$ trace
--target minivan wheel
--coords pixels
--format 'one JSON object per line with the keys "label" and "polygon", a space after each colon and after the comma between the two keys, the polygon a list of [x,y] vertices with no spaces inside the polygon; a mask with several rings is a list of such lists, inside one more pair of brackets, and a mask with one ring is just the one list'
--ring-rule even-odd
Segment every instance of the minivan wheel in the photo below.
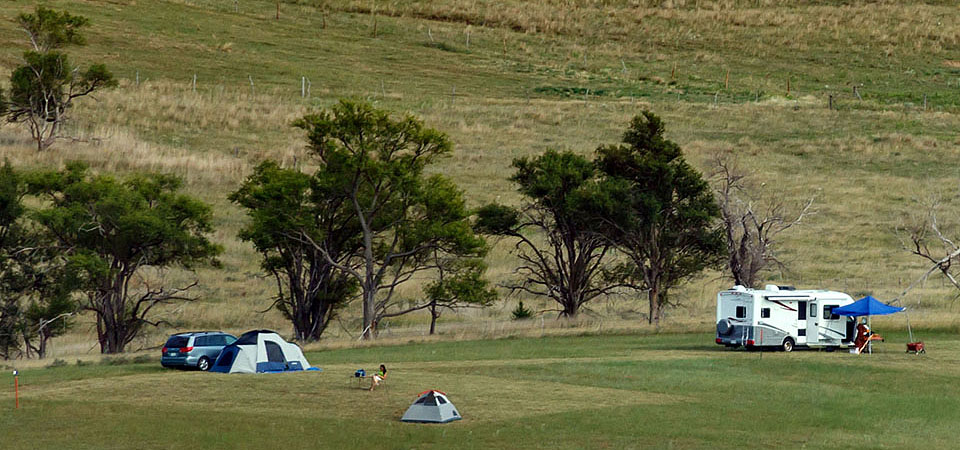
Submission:
{"label": "minivan wheel", "polygon": [[791,352],[794,348],[794,344],[795,344],[793,339],[788,337],[783,342],[781,347],[784,352]]}
{"label": "minivan wheel", "polygon": [[208,371],[210,368],[210,359],[205,356],[199,359],[197,368],[202,371]]}

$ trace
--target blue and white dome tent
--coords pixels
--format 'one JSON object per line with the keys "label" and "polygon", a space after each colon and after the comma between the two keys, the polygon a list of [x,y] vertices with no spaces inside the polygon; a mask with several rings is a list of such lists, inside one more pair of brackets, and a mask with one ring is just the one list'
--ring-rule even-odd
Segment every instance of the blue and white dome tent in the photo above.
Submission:
{"label": "blue and white dome tent", "polygon": [[311,367],[299,346],[295,344],[287,342],[275,332],[268,330],[254,330],[243,334],[235,343],[224,347],[211,369],[212,372],[229,373],[273,373],[308,370],[319,370]]}

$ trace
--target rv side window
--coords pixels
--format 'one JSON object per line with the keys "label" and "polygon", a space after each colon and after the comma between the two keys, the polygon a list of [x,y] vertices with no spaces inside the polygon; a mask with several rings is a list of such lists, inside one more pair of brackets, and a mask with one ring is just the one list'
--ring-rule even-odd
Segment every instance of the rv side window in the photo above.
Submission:
{"label": "rv side window", "polygon": [[837,320],[841,317],[837,314],[833,314],[832,310],[837,306],[833,305],[824,305],[823,310],[823,318],[826,319],[833,320]]}
{"label": "rv side window", "polygon": [[762,308],[761,311],[761,318],[769,318],[770,316],[770,308]]}
{"label": "rv side window", "polygon": [[737,306],[736,309],[736,318],[745,318],[746,316],[746,307],[744,306]]}
{"label": "rv side window", "polygon": [[817,306],[814,302],[810,304],[809,315],[812,319],[813,318],[817,317]]}

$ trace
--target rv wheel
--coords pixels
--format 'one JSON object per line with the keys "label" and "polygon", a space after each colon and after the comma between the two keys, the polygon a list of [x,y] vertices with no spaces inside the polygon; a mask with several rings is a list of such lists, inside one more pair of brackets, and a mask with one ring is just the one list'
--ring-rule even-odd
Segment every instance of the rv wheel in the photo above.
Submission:
{"label": "rv wheel", "polygon": [[782,346],[782,350],[785,352],[791,352],[794,348],[794,344],[795,344],[793,339],[788,337],[783,341]]}

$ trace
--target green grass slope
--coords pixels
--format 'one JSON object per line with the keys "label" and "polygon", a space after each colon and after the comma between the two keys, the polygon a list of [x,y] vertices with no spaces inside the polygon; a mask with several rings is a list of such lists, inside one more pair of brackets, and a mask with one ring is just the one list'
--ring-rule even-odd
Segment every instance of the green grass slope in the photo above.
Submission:
{"label": "green grass slope", "polygon": [[[312,352],[307,357],[325,371],[272,375],[227,375],[161,369],[158,363],[58,367],[21,371],[21,409],[14,410],[9,376],[4,383],[0,424],[5,448],[479,448],[738,448],[750,447],[867,448],[954,448],[956,423],[960,418],[960,393],[955,382],[960,343],[955,336],[927,333],[928,354],[919,356],[903,354],[899,336],[888,336],[888,343],[878,343],[874,355],[802,351],[786,354],[718,350],[708,334],[675,334],[644,336],[614,335],[448,342]],[[423,389],[443,389],[465,419],[445,425],[406,424],[398,420],[407,407]],[[372,369],[383,362],[390,370],[386,386],[371,393],[360,387],[351,374],[358,368]]]}

